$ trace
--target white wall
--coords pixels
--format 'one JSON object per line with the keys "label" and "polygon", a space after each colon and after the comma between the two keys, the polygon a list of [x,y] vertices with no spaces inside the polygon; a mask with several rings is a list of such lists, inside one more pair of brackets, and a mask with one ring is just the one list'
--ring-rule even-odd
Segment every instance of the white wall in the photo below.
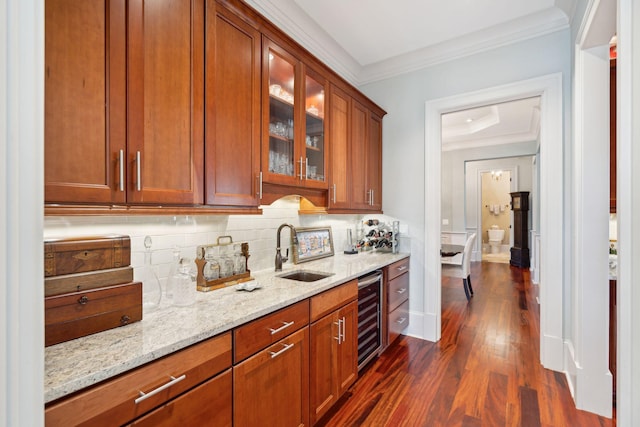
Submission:
{"label": "white wall", "polygon": [[44,424],[43,404],[44,360],[44,299],[42,243],[43,182],[43,129],[44,93],[42,73],[44,69],[44,2],[40,0],[7,0],[0,7],[0,108],[0,368],[0,426],[39,426]]}
{"label": "white wall", "polygon": [[[383,138],[383,205],[386,213],[398,218],[409,226],[412,256],[411,295],[410,308],[413,317],[425,314],[424,299],[425,279],[423,274],[425,249],[424,234],[425,215],[429,215],[429,208],[425,213],[424,159],[425,123],[425,102],[431,100],[556,73],[563,73],[563,99],[570,99],[571,86],[570,81],[571,64],[569,30],[565,30],[456,60],[404,75],[366,85],[360,89],[388,112],[384,119]],[[565,104],[564,123],[569,123],[568,109]],[[422,331],[410,328],[411,333],[422,337]],[[562,176],[557,176],[557,182],[564,182]],[[412,327],[421,323],[412,321]],[[565,125],[566,133],[569,126]]]}

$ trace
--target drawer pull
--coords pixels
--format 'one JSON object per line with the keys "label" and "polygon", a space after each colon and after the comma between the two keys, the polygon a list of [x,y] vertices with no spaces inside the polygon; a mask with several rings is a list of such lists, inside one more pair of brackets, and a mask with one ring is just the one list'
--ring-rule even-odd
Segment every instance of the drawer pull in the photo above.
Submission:
{"label": "drawer pull", "polygon": [[293,325],[294,323],[294,321],[290,321],[292,322],[282,322],[283,324],[284,325],[277,329],[269,328],[271,335],[274,335]]}
{"label": "drawer pull", "polygon": [[400,288],[402,289],[398,289],[396,292],[399,294],[403,294],[408,290],[405,288]]}
{"label": "drawer pull", "polygon": [[288,344],[282,343],[283,348],[280,350],[276,352],[274,352],[270,351],[271,357],[272,359],[277,357],[291,348],[294,347],[294,344]]}
{"label": "drawer pull", "polygon": [[408,266],[405,265],[397,267],[398,272],[399,271],[403,271],[407,269],[407,267]]}
{"label": "drawer pull", "polygon": [[84,295],[77,300],[78,304],[83,305],[85,305],[89,302],[89,298],[85,295]]}
{"label": "drawer pull", "polygon": [[399,319],[396,322],[396,323],[401,324],[405,323],[407,319],[406,317],[403,317]]}
{"label": "drawer pull", "polygon": [[186,379],[186,373],[177,378],[170,376],[171,381],[159,387],[148,393],[145,393],[139,390],[139,397],[133,401],[137,404],[164,390],[185,379]]}

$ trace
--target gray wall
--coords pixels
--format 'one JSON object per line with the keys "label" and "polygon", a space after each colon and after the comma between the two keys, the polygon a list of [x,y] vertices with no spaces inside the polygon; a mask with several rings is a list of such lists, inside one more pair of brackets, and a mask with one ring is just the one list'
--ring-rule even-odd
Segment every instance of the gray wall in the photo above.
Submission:
{"label": "gray wall", "polygon": [[[567,101],[571,99],[571,46],[570,29],[553,33],[433,66],[422,70],[365,85],[360,89],[388,112],[384,119],[383,132],[383,206],[386,214],[396,217],[408,226],[412,252],[411,297],[410,308],[413,313],[424,313],[424,229],[425,217],[431,210],[428,202],[425,209],[424,187],[425,165],[425,102],[441,98],[561,72],[563,76],[563,97],[565,101],[564,124],[566,135],[570,125],[570,112]],[[563,176],[557,176],[558,182],[563,183]]]}

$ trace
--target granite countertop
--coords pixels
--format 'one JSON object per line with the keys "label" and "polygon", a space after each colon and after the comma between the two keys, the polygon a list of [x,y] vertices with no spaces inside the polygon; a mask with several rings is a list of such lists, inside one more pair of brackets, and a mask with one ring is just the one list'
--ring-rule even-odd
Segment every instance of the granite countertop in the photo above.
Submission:
{"label": "granite countertop", "polygon": [[[392,254],[373,251],[351,255],[337,254],[331,257],[296,265],[285,263],[282,274],[271,269],[251,273],[261,288],[251,292],[238,291],[233,286],[205,293],[198,292],[196,303],[188,308],[161,304],[159,310],[144,314],[142,321],[45,348],[45,374],[44,393],[45,403],[49,402],[211,337],[314,295],[379,268],[408,257],[407,253]],[[320,271],[334,274],[317,282],[306,283],[275,277],[292,270],[305,270]]]}

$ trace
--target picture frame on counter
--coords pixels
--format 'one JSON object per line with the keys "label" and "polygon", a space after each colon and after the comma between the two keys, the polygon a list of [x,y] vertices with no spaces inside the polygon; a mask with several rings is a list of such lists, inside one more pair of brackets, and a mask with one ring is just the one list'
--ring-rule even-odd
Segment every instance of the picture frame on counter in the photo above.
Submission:
{"label": "picture frame on counter", "polygon": [[306,262],[334,255],[334,249],[331,226],[327,227],[300,227],[295,229],[295,240],[292,235],[293,260],[294,264]]}

